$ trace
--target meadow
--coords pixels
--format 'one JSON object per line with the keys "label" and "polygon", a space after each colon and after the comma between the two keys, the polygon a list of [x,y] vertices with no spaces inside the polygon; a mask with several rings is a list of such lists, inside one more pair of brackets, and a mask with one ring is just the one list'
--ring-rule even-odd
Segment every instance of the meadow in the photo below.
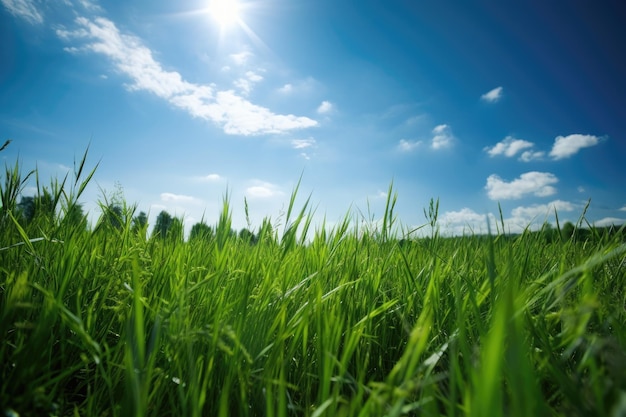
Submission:
{"label": "meadow", "polygon": [[[381,222],[367,222],[350,211],[336,226],[313,225],[310,206],[295,207],[297,188],[279,222],[267,220],[255,233],[254,242],[231,233],[230,203],[226,197],[214,234],[187,239],[148,234],[147,227],[133,227],[134,205],[124,203],[121,212],[104,214],[97,224],[89,226],[72,214],[94,171],[85,167],[86,154],[75,166],[74,176],[43,186],[35,172],[22,172],[18,164],[7,166],[1,179],[0,242],[0,411],[6,416],[508,416],[626,416],[626,246],[622,235],[588,229],[586,235],[563,236],[557,223],[556,238],[547,239],[547,229],[508,236],[503,224],[489,235],[442,236],[437,229],[438,202],[434,201],[424,210],[426,237],[411,238],[394,214],[396,197],[391,189]],[[19,196],[28,179],[53,207],[41,209],[26,223],[18,210]],[[576,226],[585,226],[584,212]]]}

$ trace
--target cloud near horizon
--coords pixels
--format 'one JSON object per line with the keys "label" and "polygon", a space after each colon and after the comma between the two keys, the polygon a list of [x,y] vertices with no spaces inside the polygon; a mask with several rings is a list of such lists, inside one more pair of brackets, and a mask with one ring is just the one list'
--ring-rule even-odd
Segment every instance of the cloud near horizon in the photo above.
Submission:
{"label": "cloud near horizon", "polygon": [[[118,72],[129,77],[132,82],[126,87],[131,91],[144,91],[149,92],[188,112],[191,116],[212,121],[223,129],[225,133],[235,135],[252,135],[285,133],[292,130],[303,129],[317,126],[318,122],[307,117],[276,114],[264,107],[256,105],[231,90],[216,91],[213,85],[197,84],[186,81],[178,72],[164,70],[161,64],[153,58],[152,51],[144,45],[140,39],[134,35],[121,33],[113,22],[103,17],[98,17],[92,20],[84,17],[78,17],[75,21],[78,27],[74,30],[56,29],[57,36],[64,40],[81,40],[87,42],[82,46],[75,48],[79,51],[92,52],[104,55],[111,61]],[[260,75],[249,71],[239,86],[245,93],[247,88],[251,88],[251,83],[260,81]],[[244,54],[235,61],[245,60],[249,55]]]}
{"label": "cloud near horizon", "polygon": [[532,171],[523,174],[519,177],[510,182],[503,181],[498,175],[493,174],[488,177],[485,188],[490,199],[496,200],[519,199],[527,195],[533,195],[539,197],[543,197],[555,194],[557,189],[551,185],[558,183],[558,178],[552,173]]}

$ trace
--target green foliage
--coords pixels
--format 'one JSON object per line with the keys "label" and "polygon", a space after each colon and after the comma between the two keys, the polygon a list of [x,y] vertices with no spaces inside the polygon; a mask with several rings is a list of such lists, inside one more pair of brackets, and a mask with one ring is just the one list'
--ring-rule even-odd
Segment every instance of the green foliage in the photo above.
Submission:
{"label": "green foliage", "polygon": [[[279,235],[269,219],[265,219],[255,235],[249,228],[234,234],[227,194],[217,226],[196,223],[187,242],[182,239],[182,221],[163,212],[158,215],[152,239],[146,239],[147,217],[122,201],[105,201],[100,207],[121,207],[106,213],[92,231],[77,225],[80,209],[76,197],[83,181],[75,181],[67,192],[63,181],[39,193],[54,215],[44,237],[32,237],[33,224],[45,225],[37,213],[30,218],[8,209],[0,239],[0,411],[6,415],[169,416],[363,416],[446,415],[451,416],[622,415],[626,408],[626,310],[626,248],[621,233],[590,230],[584,240],[577,227],[574,238],[561,238],[568,225],[515,235],[444,237],[438,234],[438,201],[432,199],[425,215],[432,234],[426,239],[395,238],[398,225],[393,210],[397,198],[391,187],[382,224],[354,224],[350,213],[331,230],[322,224],[310,234],[309,199],[296,211],[296,186]],[[10,191],[23,182],[11,169]]]}

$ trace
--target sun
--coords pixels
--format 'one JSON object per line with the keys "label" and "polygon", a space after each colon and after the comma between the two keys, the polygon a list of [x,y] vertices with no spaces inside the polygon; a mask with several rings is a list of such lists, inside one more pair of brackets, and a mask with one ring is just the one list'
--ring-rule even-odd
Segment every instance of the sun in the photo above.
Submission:
{"label": "sun", "polygon": [[225,27],[235,24],[240,18],[240,3],[236,0],[210,0],[209,9],[211,15],[221,27]]}

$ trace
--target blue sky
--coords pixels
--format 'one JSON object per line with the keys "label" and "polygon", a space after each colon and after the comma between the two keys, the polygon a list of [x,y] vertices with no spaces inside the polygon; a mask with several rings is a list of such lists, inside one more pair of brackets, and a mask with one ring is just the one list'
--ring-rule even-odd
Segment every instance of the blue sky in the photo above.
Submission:
{"label": "blue sky", "polygon": [[[203,217],[208,224],[216,223],[224,193],[230,191],[235,228],[245,227],[244,198],[248,201],[253,228],[267,215],[279,222],[293,188],[302,174],[299,203],[311,194],[316,219],[333,224],[351,210],[375,221],[381,217],[390,181],[398,193],[397,218],[407,228],[425,224],[423,211],[431,198],[440,198],[440,225],[444,232],[485,231],[488,217],[497,216],[500,203],[508,230],[516,232],[533,223],[553,222],[555,207],[561,220],[577,221],[589,199],[588,219],[599,226],[626,221],[626,139],[626,64],[623,55],[625,7],[618,1],[499,1],[239,0],[237,18],[229,23],[218,19],[210,0],[173,2],[161,0],[98,3],[94,0],[0,0],[0,140],[13,139],[0,157],[10,165],[18,158],[26,169],[37,166],[42,177],[63,176],[90,144],[88,165],[100,164],[93,181],[82,200],[92,219],[98,216],[97,200],[122,188],[126,199],[148,213],[152,223],[161,209],[184,218],[187,229]],[[23,192],[33,194],[33,182]]]}

